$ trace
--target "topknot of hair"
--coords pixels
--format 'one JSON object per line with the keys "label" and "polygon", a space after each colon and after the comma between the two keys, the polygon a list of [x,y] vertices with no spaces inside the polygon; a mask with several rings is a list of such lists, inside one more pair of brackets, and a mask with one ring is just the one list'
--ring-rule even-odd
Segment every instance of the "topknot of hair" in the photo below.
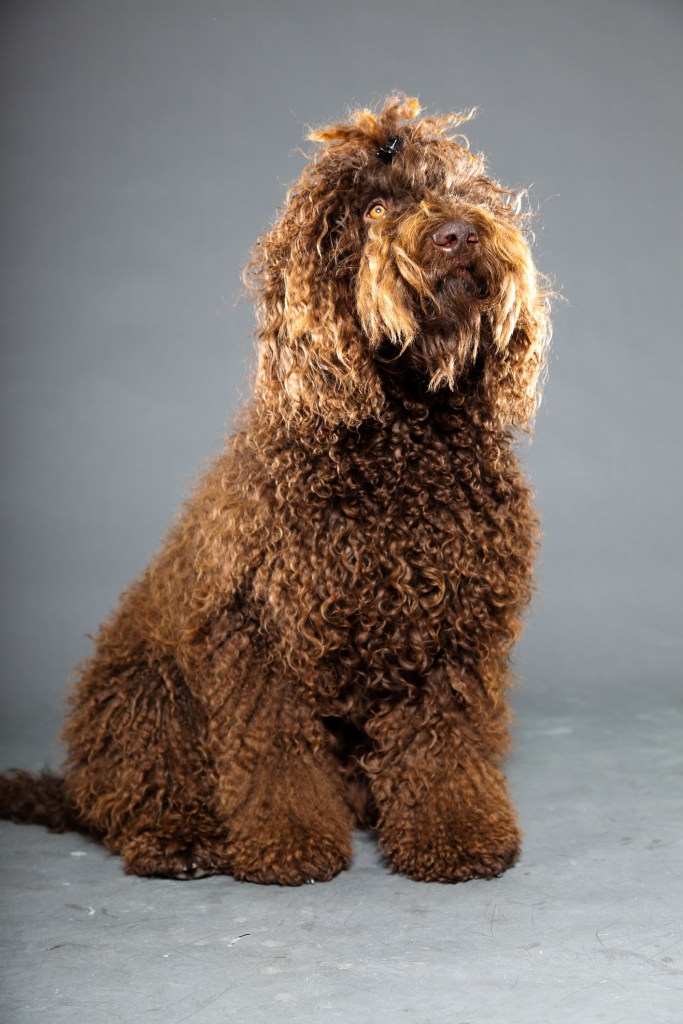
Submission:
{"label": "topknot of hair", "polygon": [[[341,147],[356,144],[372,144],[378,152],[391,138],[398,137],[402,142],[409,138],[440,138],[454,143],[456,139],[451,134],[452,129],[471,119],[475,115],[475,110],[442,115],[435,115],[418,118],[423,111],[418,98],[398,93],[388,96],[378,111],[366,107],[350,111],[348,121],[312,128],[307,135],[309,140],[325,143],[334,147]],[[467,140],[457,135],[457,144],[467,151]]]}

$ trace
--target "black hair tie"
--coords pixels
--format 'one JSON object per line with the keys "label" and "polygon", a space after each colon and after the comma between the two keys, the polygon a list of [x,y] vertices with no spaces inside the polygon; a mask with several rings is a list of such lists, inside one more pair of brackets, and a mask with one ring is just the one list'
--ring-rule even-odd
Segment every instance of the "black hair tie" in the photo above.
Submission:
{"label": "black hair tie", "polygon": [[385,164],[390,164],[403,145],[399,136],[394,135],[388,138],[387,142],[382,145],[378,151],[378,155]]}

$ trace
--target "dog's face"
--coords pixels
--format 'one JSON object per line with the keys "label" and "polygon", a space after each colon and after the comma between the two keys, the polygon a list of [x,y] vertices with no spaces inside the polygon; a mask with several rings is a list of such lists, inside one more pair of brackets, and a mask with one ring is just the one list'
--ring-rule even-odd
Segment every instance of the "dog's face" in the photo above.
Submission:
{"label": "dog's face", "polygon": [[379,114],[359,110],[349,122],[316,131],[311,137],[326,144],[292,189],[280,221],[255,247],[250,276],[261,296],[261,386],[271,393],[278,387],[290,415],[316,414],[328,422],[357,423],[364,418],[381,414],[388,375],[404,375],[427,394],[449,389],[455,402],[476,401],[481,414],[505,423],[529,421],[536,403],[538,379],[549,334],[546,301],[522,229],[522,220],[512,195],[486,175],[483,159],[470,153],[461,137],[451,138],[447,132],[465,119],[462,115],[417,120],[418,101],[392,98]]}

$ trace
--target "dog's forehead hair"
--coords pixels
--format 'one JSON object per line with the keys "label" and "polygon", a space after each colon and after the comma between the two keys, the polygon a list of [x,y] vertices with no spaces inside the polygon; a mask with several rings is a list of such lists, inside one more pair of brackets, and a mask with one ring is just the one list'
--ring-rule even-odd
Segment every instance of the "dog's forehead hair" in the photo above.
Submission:
{"label": "dog's forehead hair", "polygon": [[389,165],[372,161],[356,175],[356,185],[361,205],[380,198],[397,202],[418,201],[428,196],[452,197],[456,193],[487,193],[493,190],[493,185],[483,173],[481,165],[473,160],[426,161],[422,154],[412,155],[408,149],[404,158]]}

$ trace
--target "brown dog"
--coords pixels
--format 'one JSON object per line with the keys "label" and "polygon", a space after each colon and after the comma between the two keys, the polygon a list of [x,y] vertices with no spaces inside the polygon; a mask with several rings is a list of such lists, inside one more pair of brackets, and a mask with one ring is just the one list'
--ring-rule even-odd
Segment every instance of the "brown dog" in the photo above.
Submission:
{"label": "brown dog", "polygon": [[498,875],[516,860],[521,838],[499,763],[508,743],[506,697],[509,657],[529,595],[537,525],[513,448],[514,428],[528,426],[535,410],[549,329],[547,295],[532,262],[515,196],[486,175],[484,164],[453,131],[466,117],[419,117],[418,101],[393,96],[379,113],[361,109],[346,122],[312,133],[323,145],[290,192],[278,223],[256,244],[246,275],[258,301],[260,357],[254,395],[236,431],[167,536],[161,551],[100,630],[93,656],[81,668],[64,734],[68,752],[64,779],[16,772],[0,781],[4,817],[90,831],[122,857],[127,871],[143,875],[231,874],[239,878],[292,885],[330,878],[350,863],[353,824],[374,824],[391,867],[415,879],[453,882]]}

